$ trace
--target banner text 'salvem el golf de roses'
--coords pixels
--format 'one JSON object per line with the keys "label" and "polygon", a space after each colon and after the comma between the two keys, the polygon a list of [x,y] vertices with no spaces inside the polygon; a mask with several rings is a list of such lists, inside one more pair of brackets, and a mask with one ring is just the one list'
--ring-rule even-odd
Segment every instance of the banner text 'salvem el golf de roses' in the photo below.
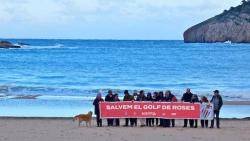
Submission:
{"label": "banner text 'salvem el golf de roses'", "polygon": [[196,104],[179,102],[170,103],[164,102],[101,102],[100,104],[101,118],[158,118],[179,119],[186,119],[184,118],[191,119],[199,119],[201,116],[201,106],[200,104]]}

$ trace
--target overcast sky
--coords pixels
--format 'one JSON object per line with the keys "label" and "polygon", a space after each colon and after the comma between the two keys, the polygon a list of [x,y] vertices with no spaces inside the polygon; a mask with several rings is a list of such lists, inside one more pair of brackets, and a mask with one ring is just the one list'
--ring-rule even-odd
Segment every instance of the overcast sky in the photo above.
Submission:
{"label": "overcast sky", "polygon": [[189,27],[202,21],[221,13],[224,9],[228,9],[232,6],[236,6],[240,4],[242,0],[159,0],[0,0],[0,38],[53,38],[88,39],[182,39],[183,31]]}

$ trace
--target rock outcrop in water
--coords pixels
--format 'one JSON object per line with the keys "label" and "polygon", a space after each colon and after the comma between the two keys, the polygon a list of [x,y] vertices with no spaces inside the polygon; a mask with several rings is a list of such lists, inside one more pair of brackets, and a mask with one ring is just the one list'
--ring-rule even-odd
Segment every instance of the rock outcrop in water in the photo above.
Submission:
{"label": "rock outcrop in water", "polygon": [[234,43],[250,43],[250,0],[246,1],[242,1],[242,4],[236,7],[231,7],[230,10],[226,10],[221,14],[207,20],[190,28],[184,32],[184,42],[189,43],[201,42],[199,43],[208,42],[208,43],[215,42],[223,42],[230,41]]}
{"label": "rock outcrop in water", "polygon": [[7,48],[5,49],[14,48],[21,48],[21,46],[12,44],[11,42],[5,41],[0,41],[0,48]]}

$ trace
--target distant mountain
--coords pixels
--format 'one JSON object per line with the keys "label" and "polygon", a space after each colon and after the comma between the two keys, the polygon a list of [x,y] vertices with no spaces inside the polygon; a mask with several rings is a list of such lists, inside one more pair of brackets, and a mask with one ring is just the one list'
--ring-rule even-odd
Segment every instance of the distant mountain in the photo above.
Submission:
{"label": "distant mountain", "polygon": [[187,43],[192,43],[199,42],[201,43],[206,42],[210,43],[215,42],[223,42],[230,41],[234,43],[250,43],[250,0],[246,1],[242,1],[242,4],[236,7],[231,7],[230,10],[226,10],[221,14],[209,19],[190,28],[184,32],[184,41]]}

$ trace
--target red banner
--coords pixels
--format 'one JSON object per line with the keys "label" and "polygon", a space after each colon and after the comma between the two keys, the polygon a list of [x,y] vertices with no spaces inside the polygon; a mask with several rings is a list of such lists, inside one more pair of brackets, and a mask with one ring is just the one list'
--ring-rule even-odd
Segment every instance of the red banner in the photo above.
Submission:
{"label": "red banner", "polygon": [[200,104],[196,104],[179,102],[170,103],[166,102],[101,102],[100,105],[100,114],[101,118],[156,118],[177,119],[199,119],[200,117]]}

